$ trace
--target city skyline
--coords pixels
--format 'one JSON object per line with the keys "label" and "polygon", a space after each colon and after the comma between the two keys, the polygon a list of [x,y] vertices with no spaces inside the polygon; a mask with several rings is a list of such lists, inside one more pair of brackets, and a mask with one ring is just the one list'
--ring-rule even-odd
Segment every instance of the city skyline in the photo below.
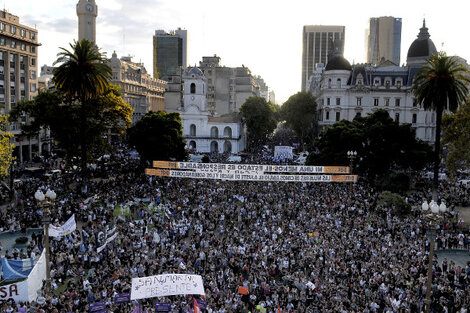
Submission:
{"label": "city skyline", "polygon": [[[316,3],[296,0],[290,7],[267,1],[250,2],[242,0],[234,4],[228,3],[221,7],[219,2],[212,0],[193,2],[186,0],[175,2],[164,0],[138,0],[131,2],[120,0],[98,0],[97,36],[97,44],[110,58],[114,50],[119,55],[132,55],[136,62],[143,62],[148,71],[152,70],[152,37],[156,29],[173,30],[179,27],[188,30],[188,65],[198,65],[203,56],[219,55],[224,66],[247,66],[254,75],[260,75],[275,93],[279,105],[301,89],[302,29],[304,25],[342,25],[346,27],[345,56],[351,64],[365,62],[365,33],[371,17],[392,16],[402,19],[401,63],[405,63],[407,50],[417,35],[424,19],[438,51],[443,50],[449,55],[457,55],[469,61],[470,49],[460,37],[459,29],[465,29],[464,8],[456,10],[444,8],[435,1],[395,1],[393,6],[377,6],[376,2],[362,0],[360,4],[337,0],[333,8],[327,3]],[[19,17],[22,24],[37,28],[40,44],[38,65],[52,65],[61,46],[69,49],[69,43],[78,38],[78,21],[76,13],[77,0],[50,0],[47,6],[40,2],[29,0],[16,1],[4,0],[2,4],[7,11]],[[470,7],[463,1],[454,1],[465,7]],[[337,11],[338,5],[343,9]]]}

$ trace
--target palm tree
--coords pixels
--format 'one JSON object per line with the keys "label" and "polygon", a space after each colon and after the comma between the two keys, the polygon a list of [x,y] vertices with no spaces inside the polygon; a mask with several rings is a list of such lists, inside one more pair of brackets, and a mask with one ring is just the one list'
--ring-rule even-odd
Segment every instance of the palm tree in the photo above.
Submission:
{"label": "palm tree", "polygon": [[453,57],[448,57],[443,51],[437,55],[433,55],[427,60],[425,65],[420,69],[414,78],[413,87],[412,89],[418,103],[422,104],[425,110],[432,110],[436,112],[436,123],[434,155],[433,199],[437,202],[438,178],[440,159],[440,144],[442,115],[444,110],[455,112],[459,105],[465,101],[468,93],[467,85],[470,81],[467,69]]}
{"label": "palm tree", "polygon": [[58,57],[54,64],[61,64],[54,71],[54,82],[57,89],[62,92],[71,101],[80,102],[80,136],[81,166],[82,174],[85,174],[87,161],[87,106],[90,99],[94,99],[105,93],[109,86],[112,71],[105,56],[93,42],[84,39],[70,44],[71,50],[60,48],[61,52],[58,53]]}

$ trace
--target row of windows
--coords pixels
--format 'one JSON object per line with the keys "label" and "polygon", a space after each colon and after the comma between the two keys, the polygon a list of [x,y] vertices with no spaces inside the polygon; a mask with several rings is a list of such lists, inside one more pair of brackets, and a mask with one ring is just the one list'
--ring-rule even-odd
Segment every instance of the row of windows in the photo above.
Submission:
{"label": "row of windows", "polygon": [[[384,86],[389,89],[392,84],[392,79],[387,77],[384,81]],[[395,80],[395,84],[394,86],[398,88],[401,88],[402,84],[402,78],[396,78]],[[374,86],[377,87],[381,86],[381,78],[374,78]],[[363,81],[362,76],[360,74],[356,80],[356,84],[359,85],[363,85]],[[336,81],[335,88],[341,88],[342,86],[342,82],[340,78],[337,78]],[[327,86],[328,88],[332,88],[332,81],[331,77],[328,81]]]}
{"label": "row of windows", "polygon": [[1,24],[0,22],[0,31],[6,31],[8,27],[8,29],[11,34],[15,35],[18,33],[21,37],[26,38],[28,34],[29,38],[29,39],[34,40],[36,39],[36,33],[34,32],[28,31],[24,29],[18,27],[14,25],[7,25],[7,24],[2,22]]}
{"label": "row of windows", "polygon": [[[10,42],[8,46],[13,49],[18,49],[22,51],[26,51],[27,50],[32,53],[36,53],[36,47],[32,45],[28,45],[24,43],[18,42],[14,40],[10,40]],[[7,46],[7,42],[6,38],[0,37],[0,46]]]}
{"label": "row of windows", "polygon": [[[219,142],[213,141],[212,141],[210,145],[210,149],[211,153],[217,153],[219,152],[218,143]],[[231,153],[232,151],[232,146],[230,142],[229,141],[225,141],[224,144],[224,153]],[[195,141],[190,141],[189,144],[189,148],[192,150],[196,150],[197,146]]]}
{"label": "row of windows", "polygon": [[[395,107],[399,107],[401,103],[401,98],[396,98],[395,97],[394,102]],[[390,98],[384,98],[383,106],[390,106]],[[362,97],[357,97],[356,100],[356,105],[358,106],[362,106]],[[375,106],[379,106],[379,98],[374,98],[373,101],[373,105]]]}
{"label": "row of windows", "polygon": [[[417,115],[415,112],[412,116],[412,124],[416,124],[417,122]],[[335,112],[335,121],[340,121],[340,116],[341,116],[340,112]],[[394,121],[397,122],[401,121],[400,120],[400,115],[399,113],[395,113],[395,117]],[[330,113],[331,112],[327,111],[325,113],[325,120],[330,120]],[[357,114],[356,112],[356,117],[360,117],[361,115],[361,113],[359,111]]]}
{"label": "row of windows", "polygon": [[[232,136],[232,131],[231,127],[227,126],[224,129],[223,136],[227,138],[231,138]],[[217,127],[213,126],[211,129],[211,137],[216,138],[220,137],[219,136],[219,131]],[[196,131],[196,126],[195,124],[191,124],[190,127],[190,136],[196,136],[197,132]]]}

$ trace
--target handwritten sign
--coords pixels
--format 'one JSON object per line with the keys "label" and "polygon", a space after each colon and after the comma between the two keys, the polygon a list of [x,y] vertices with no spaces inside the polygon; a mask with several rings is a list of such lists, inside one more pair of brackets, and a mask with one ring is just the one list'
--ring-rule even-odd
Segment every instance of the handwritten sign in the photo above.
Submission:
{"label": "handwritten sign", "polygon": [[164,275],[159,275],[137,278],[132,278],[131,296],[131,300],[159,297],[174,295],[205,295],[205,292],[201,275],[182,274],[162,274]]}

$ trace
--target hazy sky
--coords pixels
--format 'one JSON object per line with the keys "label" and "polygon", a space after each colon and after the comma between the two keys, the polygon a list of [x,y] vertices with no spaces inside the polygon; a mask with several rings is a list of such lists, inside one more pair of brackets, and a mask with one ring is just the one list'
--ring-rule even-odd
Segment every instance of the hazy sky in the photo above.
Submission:
{"label": "hazy sky", "polygon": [[[294,0],[288,1],[266,0],[97,0],[98,9],[97,28],[97,44],[110,56],[115,49],[119,57],[132,54],[134,61],[142,61],[152,75],[152,37],[156,29],[172,30],[179,27],[188,30],[188,61],[190,65],[198,65],[203,56],[218,55],[223,65],[232,67],[246,65],[254,74],[262,76],[268,85],[276,94],[276,102],[281,104],[290,96],[301,90],[302,25],[344,25],[346,29],[345,56],[351,63],[365,62],[365,33],[370,17],[391,16],[402,18],[401,64],[405,62],[408,48],[417,35],[424,19],[437,49],[446,51],[448,55],[458,55],[470,62],[470,41],[468,41],[470,1],[466,0],[404,0],[383,1],[355,0],[318,1]],[[78,37],[76,6],[77,0],[1,0],[4,7],[11,13],[20,17],[20,23],[37,28],[40,44],[38,65],[52,64],[60,47],[66,47]]]}

